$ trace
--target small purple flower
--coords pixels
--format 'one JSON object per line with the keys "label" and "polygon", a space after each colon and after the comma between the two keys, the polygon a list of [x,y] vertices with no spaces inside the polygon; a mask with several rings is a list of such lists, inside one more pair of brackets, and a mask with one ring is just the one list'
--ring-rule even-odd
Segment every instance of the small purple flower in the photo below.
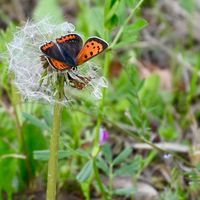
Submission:
{"label": "small purple flower", "polygon": [[103,127],[101,127],[99,133],[100,134],[99,137],[99,143],[101,147],[109,138],[109,132]]}

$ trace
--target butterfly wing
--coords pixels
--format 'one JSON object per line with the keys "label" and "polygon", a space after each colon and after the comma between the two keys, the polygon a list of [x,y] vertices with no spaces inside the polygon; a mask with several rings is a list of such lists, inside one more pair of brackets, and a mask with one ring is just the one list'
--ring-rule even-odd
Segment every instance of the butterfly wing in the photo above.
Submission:
{"label": "butterfly wing", "polygon": [[101,53],[108,47],[108,43],[102,39],[97,37],[92,37],[88,39],[84,45],[82,49],[78,55],[76,59],[76,65],[80,65],[85,62],[92,58]]}
{"label": "butterfly wing", "polygon": [[67,35],[60,37],[62,38],[57,38],[56,41],[64,56],[67,57],[69,54],[72,59],[73,61],[73,66],[75,66],[76,65],[75,60],[83,45],[83,42],[81,37],[77,34],[69,34]]}
{"label": "butterfly wing", "polygon": [[[67,65],[74,66],[74,61],[69,54],[65,54],[65,56],[62,51],[62,50],[58,49],[60,48],[53,42],[51,41],[41,46],[40,49],[48,59],[48,60],[51,64],[55,61],[53,60],[57,60],[57,62],[61,62],[66,64]],[[54,67],[56,68],[55,65]]]}
{"label": "butterfly wing", "polygon": [[56,69],[61,71],[66,70],[72,69],[71,68],[71,66],[65,63],[55,59],[51,58],[47,58],[47,59],[52,66]]}

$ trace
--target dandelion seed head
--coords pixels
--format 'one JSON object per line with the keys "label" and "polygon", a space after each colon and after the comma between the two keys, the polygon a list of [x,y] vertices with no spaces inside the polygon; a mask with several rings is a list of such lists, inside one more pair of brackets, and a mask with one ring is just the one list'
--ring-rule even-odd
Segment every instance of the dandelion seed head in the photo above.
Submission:
{"label": "dandelion seed head", "polygon": [[[53,83],[57,82],[57,76],[58,72],[52,68],[51,73],[43,76],[44,69],[41,60],[41,55],[40,46],[47,42],[51,41],[55,41],[55,39],[75,31],[75,28],[73,24],[67,22],[60,24],[55,25],[50,23],[47,18],[41,21],[36,23],[29,21],[23,27],[18,29],[18,30],[14,35],[13,41],[8,45],[9,61],[9,70],[15,73],[15,78],[14,82],[18,89],[25,99],[32,99],[37,100],[42,99],[49,102],[55,102],[56,91]],[[59,72],[65,74],[69,73],[74,79],[77,78],[75,74],[76,73],[80,74],[81,76],[92,77],[88,85],[84,90],[87,97],[88,94],[93,94],[95,99],[99,99],[101,95],[101,91],[102,87],[107,87],[107,83],[106,79],[101,76],[99,72],[99,67],[92,63],[88,62],[77,68],[79,72],[67,71]],[[65,103],[74,96],[84,95],[84,92],[65,84],[64,89],[68,98],[69,94],[69,99],[65,99],[60,103]]]}

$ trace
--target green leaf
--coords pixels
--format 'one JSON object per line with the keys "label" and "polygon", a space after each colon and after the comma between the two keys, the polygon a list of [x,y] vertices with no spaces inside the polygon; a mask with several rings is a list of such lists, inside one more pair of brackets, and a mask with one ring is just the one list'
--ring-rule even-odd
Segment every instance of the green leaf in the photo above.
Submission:
{"label": "green leaf", "polygon": [[[35,174],[38,170],[40,171],[45,166],[41,166],[44,164],[42,163],[37,163],[39,162],[35,160],[33,156],[33,152],[40,149],[45,149],[47,148],[47,144],[45,136],[43,135],[41,130],[37,127],[30,123],[26,123],[26,121],[23,125],[22,133],[24,133],[24,140],[25,150],[27,155],[27,159],[25,160],[19,160],[19,162],[20,168],[19,166],[20,176],[21,182],[25,183],[30,180],[31,175],[32,176],[35,176]],[[27,167],[26,162],[28,162],[30,167],[29,168],[27,171]]]}
{"label": "green leaf", "polygon": [[[43,19],[48,16],[50,21],[53,23],[60,23],[64,22],[64,18],[62,14],[62,11],[58,4],[58,1],[56,0],[40,0],[38,3],[36,8],[34,12],[34,19],[36,19],[36,21],[39,21]],[[53,16],[54,17],[49,17],[49,16]]]}
{"label": "green leaf", "polygon": [[194,0],[188,1],[182,0],[179,2],[181,6],[182,7],[187,11],[190,13],[195,12],[193,11],[197,10],[197,7],[199,6],[195,6],[196,4]]}
{"label": "green leaf", "polygon": [[152,74],[146,78],[144,83],[141,89],[139,90],[138,95],[141,102],[141,103],[146,110],[152,109],[153,107],[154,111],[153,112],[151,111],[152,116],[161,116],[161,113],[163,113],[165,108],[164,105],[164,103],[162,97],[160,93],[160,81],[161,81],[159,76],[155,74]]}
{"label": "green leaf", "polygon": [[117,10],[119,5],[119,1],[118,0],[116,1],[115,2],[109,10],[109,11],[106,15],[106,19],[104,20],[108,21],[114,16]]}
{"label": "green leaf", "polygon": [[123,196],[127,196],[133,194],[137,193],[136,192],[136,189],[131,187],[127,188],[123,188],[114,190],[113,193],[114,195]]}
{"label": "green leaf", "polygon": [[96,7],[92,8],[92,9],[90,13],[90,18],[91,22],[93,25],[95,31],[97,31],[100,37],[103,37],[104,31],[103,15],[103,12],[101,8],[99,7]]}
{"label": "green leaf", "polygon": [[136,87],[136,92],[139,92],[140,90],[140,88],[141,90],[144,85],[145,81],[144,79],[140,81]]}
{"label": "green leaf", "polygon": [[122,167],[114,172],[114,177],[118,176],[127,175],[132,175],[136,173],[137,173],[140,168],[142,164],[142,160],[141,156],[136,156],[132,162],[131,164],[126,164]]}
{"label": "green leaf", "polygon": [[111,163],[112,161],[112,154],[110,146],[108,143],[106,143],[102,146],[102,150],[105,157],[107,161]]}
{"label": "green leaf", "polygon": [[200,172],[200,163],[199,161],[196,165],[196,169]]}
{"label": "green leaf", "polygon": [[[107,0],[105,1],[104,12],[104,16],[107,16],[109,13],[111,9],[114,5],[115,3],[116,5],[116,0]],[[118,1],[119,0],[117,0],[117,1]]]}
{"label": "green leaf", "polygon": [[137,41],[138,37],[138,35],[134,35],[130,37],[129,35],[129,39],[127,36],[127,38],[123,38],[123,40],[115,45],[113,48],[118,49],[116,48],[121,48],[125,46],[131,45]]}
{"label": "green leaf", "polygon": [[[35,160],[39,160],[48,161],[50,156],[50,151],[48,150],[38,150],[33,152],[34,158]],[[58,158],[61,159],[63,159],[68,157],[72,155],[70,151],[63,150],[59,150],[58,154]]]}
{"label": "green leaf", "polygon": [[97,165],[99,169],[100,168],[106,175],[108,175],[109,169],[107,163],[106,164],[105,160],[103,160],[100,156],[97,161]]}
{"label": "green leaf", "polygon": [[122,162],[126,159],[127,159],[127,157],[131,154],[132,150],[132,147],[131,149],[130,147],[125,149],[114,159],[113,164],[114,165],[118,164]]}
{"label": "green leaf", "polygon": [[91,160],[87,162],[79,173],[76,177],[76,178],[79,182],[83,182],[87,180],[88,180],[88,178],[92,175],[93,171],[92,165],[93,163],[93,161]]}
{"label": "green leaf", "polygon": [[82,192],[83,192],[84,196],[86,200],[90,199],[90,190],[91,192],[90,188],[91,190],[90,185],[90,181],[88,180],[89,181],[82,182],[80,183]]}
{"label": "green leaf", "polygon": [[[4,192],[12,194],[15,191],[17,191],[17,185],[13,184],[16,179],[16,177],[18,173],[19,167],[18,163],[18,159],[9,157],[9,158],[0,159],[0,170],[0,189],[6,191]],[[12,144],[13,143],[8,143],[4,141],[1,138],[0,143],[0,157],[2,158],[5,154],[9,154],[16,153],[11,148],[10,144]],[[1,194],[0,196],[1,198]]]}
{"label": "green leaf", "polygon": [[[8,43],[12,40],[14,33],[16,29],[16,25],[14,23],[10,23],[6,30],[7,31],[0,30],[0,71],[1,77],[0,81],[1,83],[1,87],[3,87],[8,90],[10,90],[10,80],[11,76],[8,75],[8,60],[9,60],[8,56],[7,47]],[[1,98],[2,98],[1,96],[2,90],[1,88],[0,97]],[[14,98],[11,100],[14,101]]]}
{"label": "green leaf", "polygon": [[46,121],[43,121],[30,114],[26,113],[23,112],[22,114],[25,119],[31,122],[31,124],[35,125],[35,126],[40,128],[44,130],[50,130],[50,129],[46,123],[44,122]]}
{"label": "green leaf", "polygon": [[133,7],[135,2],[135,0],[126,0],[127,5],[131,7]]}
{"label": "green leaf", "polygon": [[136,22],[130,25],[127,25],[124,30],[121,38],[121,41],[114,46],[114,48],[120,48],[125,46],[130,45],[138,40],[139,34],[139,30],[140,30],[145,27],[148,23],[147,24],[146,20],[142,19],[138,19]]}
{"label": "green leaf", "polygon": [[117,15],[113,15],[110,20],[106,21],[105,23],[105,27],[106,27],[111,30],[113,28],[117,26],[119,21],[118,18],[118,16]]}
{"label": "green leaf", "polygon": [[127,34],[128,34],[138,31],[142,29],[148,25],[148,22],[145,20],[141,18],[139,19],[138,19],[132,24],[127,25],[125,29],[124,28],[124,33]]}
{"label": "green leaf", "polygon": [[117,25],[119,20],[118,21],[118,16],[116,14],[119,4],[120,1],[118,0],[107,0],[106,2],[105,0],[104,15],[104,24],[107,29],[111,29]]}
{"label": "green leaf", "polygon": [[49,160],[50,151],[48,150],[38,150],[33,152],[33,156],[35,160],[41,160],[45,161]]}
{"label": "green leaf", "polygon": [[82,149],[78,149],[76,150],[75,151],[76,155],[81,156],[79,157],[83,157],[89,159],[90,157],[89,153],[87,152]]}
{"label": "green leaf", "polygon": [[68,146],[68,145],[64,145],[66,146],[68,151],[73,155],[78,156],[85,158],[90,159],[90,154],[82,149],[77,149],[75,150]]}
{"label": "green leaf", "polygon": [[51,127],[53,122],[53,115],[51,111],[49,110],[51,109],[45,109],[42,111],[42,115],[46,123],[49,127]]}

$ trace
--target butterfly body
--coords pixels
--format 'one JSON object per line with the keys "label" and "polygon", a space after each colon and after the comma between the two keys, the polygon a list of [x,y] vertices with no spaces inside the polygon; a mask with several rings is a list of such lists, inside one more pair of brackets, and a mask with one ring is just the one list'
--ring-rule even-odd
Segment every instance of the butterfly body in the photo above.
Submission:
{"label": "butterfly body", "polygon": [[69,70],[75,68],[104,51],[108,46],[107,42],[106,42],[100,38],[96,37],[92,37],[87,40],[83,46],[83,41],[81,37],[77,34],[69,34],[67,35],[66,35],[56,39],[56,42],[51,41],[41,46],[40,49],[50,64],[56,69],[61,71],[65,70]]}

